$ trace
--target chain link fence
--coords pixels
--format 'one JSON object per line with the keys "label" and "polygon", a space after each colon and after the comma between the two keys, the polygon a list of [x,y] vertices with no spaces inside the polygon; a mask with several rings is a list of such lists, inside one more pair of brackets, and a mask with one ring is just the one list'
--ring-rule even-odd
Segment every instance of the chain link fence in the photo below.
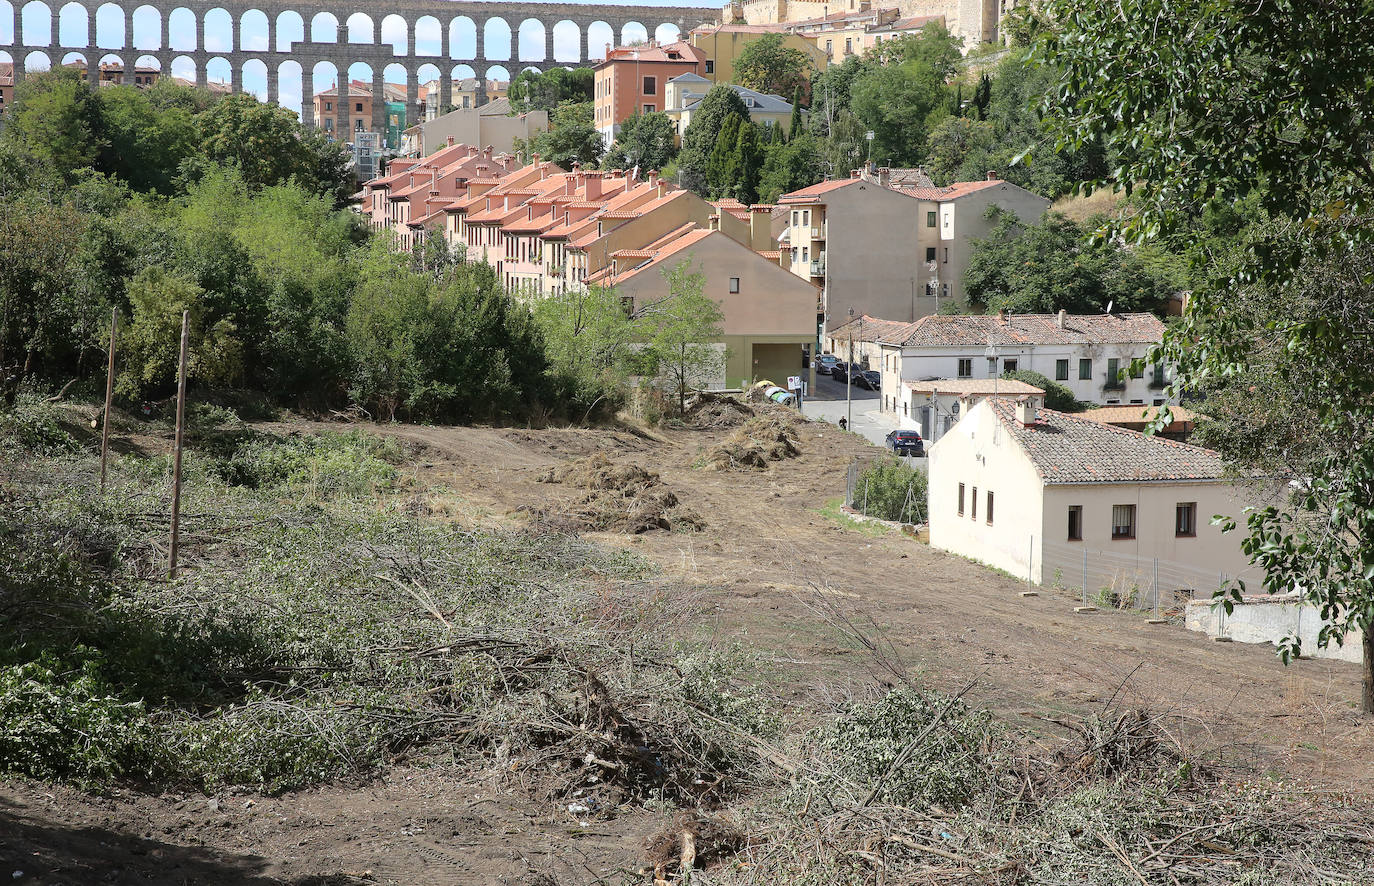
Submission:
{"label": "chain link fence", "polygon": [[926,522],[928,512],[926,476],[923,471],[915,466],[916,459],[888,454],[858,456],[847,466],[845,506],[865,516],[905,523],[917,524]]}

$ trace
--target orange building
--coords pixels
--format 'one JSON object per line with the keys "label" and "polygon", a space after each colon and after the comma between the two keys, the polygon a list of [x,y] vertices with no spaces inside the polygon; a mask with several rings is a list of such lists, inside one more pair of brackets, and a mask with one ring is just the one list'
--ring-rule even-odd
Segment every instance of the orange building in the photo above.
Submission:
{"label": "orange building", "polygon": [[652,40],[644,44],[607,49],[606,58],[595,66],[594,123],[606,146],[613,143],[622,122],[635,114],[666,110],[665,91],[668,80],[685,73],[702,74],[706,57],[703,51],[683,40],[661,45]]}
{"label": "orange building", "polygon": [[[354,79],[349,82],[347,100],[350,106],[347,113],[349,132],[373,130],[373,106],[372,83]],[[328,136],[333,137],[338,118],[339,88],[335,86],[314,94],[314,118]],[[385,101],[404,104],[406,100],[405,88],[391,83],[384,83]],[[395,123],[404,129],[405,120],[399,118]],[[348,140],[352,135],[345,135],[343,140]]]}

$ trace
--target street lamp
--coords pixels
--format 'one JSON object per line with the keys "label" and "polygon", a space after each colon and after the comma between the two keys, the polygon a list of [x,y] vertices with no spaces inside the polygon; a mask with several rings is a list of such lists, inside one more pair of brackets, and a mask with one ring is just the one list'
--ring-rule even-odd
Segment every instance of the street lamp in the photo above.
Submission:
{"label": "street lamp", "polygon": [[847,427],[851,430],[853,429],[852,416],[852,397],[854,362],[854,330],[853,326],[854,310],[852,305],[848,310],[849,324],[849,346],[848,365],[846,373],[847,399]]}
{"label": "street lamp", "polygon": [[993,395],[996,396],[998,391],[998,375],[996,369],[997,361],[1000,353],[997,347],[993,343],[990,335],[988,347],[985,350],[985,356],[988,361],[989,373],[994,382],[994,386]]}

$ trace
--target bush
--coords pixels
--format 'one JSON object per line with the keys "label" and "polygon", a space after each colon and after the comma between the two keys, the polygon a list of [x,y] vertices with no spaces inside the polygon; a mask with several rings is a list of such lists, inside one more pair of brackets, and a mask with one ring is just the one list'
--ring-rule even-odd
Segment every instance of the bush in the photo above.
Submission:
{"label": "bush", "polygon": [[[985,711],[973,711],[957,701],[932,731],[922,735],[947,702],[945,696],[900,687],[875,700],[855,703],[833,720],[812,733],[812,771],[836,793],[864,797],[877,786],[877,801],[892,805],[926,807],[935,804],[954,809],[969,802],[991,782],[994,773],[987,747],[993,735],[993,718]],[[920,737],[919,744],[903,754],[908,745]],[[894,767],[900,755],[905,762]]]}
{"label": "bush", "polygon": [[928,517],[928,481],[925,472],[911,467],[895,456],[886,456],[874,462],[858,476],[854,492],[854,505],[868,516],[908,523],[923,523]]}
{"label": "bush", "polygon": [[1045,406],[1052,410],[1071,413],[1083,411],[1087,406],[1075,398],[1071,390],[1066,386],[1051,380],[1043,374],[1030,370],[1017,370],[1004,373],[1003,378],[1021,381],[1041,389],[1045,391]]}
{"label": "bush", "polygon": [[148,766],[153,732],[148,726],[142,702],[127,703],[116,697],[101,677],[96,659],[88,660],[75,672],[65,671],[57,661],[46,656],[38,660],[0,669],[0,769],[40,778],[69,777],[83,782],[132,773]]}
{"label": "bush", "polygon": [[211,463],[211,473],[227,483],[252,489],[277,490],[321,499],[366,497],[393,487],[400,475],[396,467],[403,455],[398,443],[358,431],[348,433],[282,437],[256,434],[240,439],[226,457]]}
{"label": "bush", "polygon": [[42,455],[52,455],[77,450],[79,445],[74,437],[60,426],[58,409],[35,394],[26,392],[19,395],[14,406],[9,409],[0,409],[0,452],[23,453]]}

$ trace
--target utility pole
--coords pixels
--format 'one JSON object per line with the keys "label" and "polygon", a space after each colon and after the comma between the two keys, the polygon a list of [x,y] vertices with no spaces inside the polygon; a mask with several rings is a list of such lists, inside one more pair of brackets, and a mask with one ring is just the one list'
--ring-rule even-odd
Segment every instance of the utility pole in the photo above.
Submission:
{"label": "utility pole", "polygon": [[111,325],[107,372],[107,386],[104,405],[101,452],[100,483],[101,493],[105,492],[106,484],[107,462],[111,405],[112,401],[117,327],[118,309],[113,307]]}
{"label": "utility pole", "polygon": [[181,488],[181,475],[184,435],[185,400],[189,330],[189,311],[183,311],[178,380],[178,390],[174,454],[173,495],[171,517],[171,531],[169,557],[169,578],[176,578],[179,544],[179,523]]}
{"label": "utility pole", "polygon": [[854,369],[854,341],[853,324],[854,310],[852,306],[848,309],[849,322],[849,345],[848,364],[846,373],[847,425],[849,429],[853,430],[852,413],[852,389],[853,385],[852,376]]}

